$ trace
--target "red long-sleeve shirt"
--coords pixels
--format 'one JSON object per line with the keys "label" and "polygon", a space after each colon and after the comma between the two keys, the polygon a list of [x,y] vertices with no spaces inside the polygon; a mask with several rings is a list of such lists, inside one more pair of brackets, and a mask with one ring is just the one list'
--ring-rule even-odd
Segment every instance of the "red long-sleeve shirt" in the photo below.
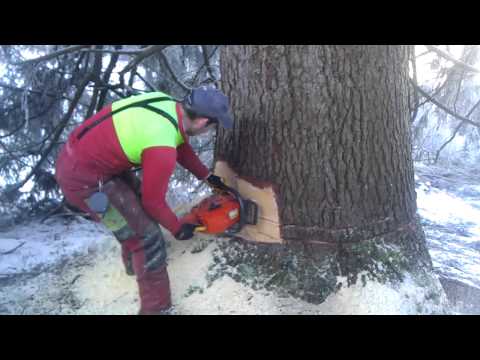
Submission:
{"label": "red long-sleeve shirt", "polygon": [[181,225],[176,216],[166,202],[166,193],[168,189],[169,180],[174,171],[176,162],[188,170],[200,180],[204,179],[208,176],[209,172],[208,168],[203,164],[193,150],[183,129],[183,120],[181,111],[177,104],[177,113],[179,121],[179,127],[185,142],[176,149],[171,147],[152,147],[143,151],[142,156],[143,179],[142,188],[142,204],[145,210],[160,224],[174,234],[178,231]]}

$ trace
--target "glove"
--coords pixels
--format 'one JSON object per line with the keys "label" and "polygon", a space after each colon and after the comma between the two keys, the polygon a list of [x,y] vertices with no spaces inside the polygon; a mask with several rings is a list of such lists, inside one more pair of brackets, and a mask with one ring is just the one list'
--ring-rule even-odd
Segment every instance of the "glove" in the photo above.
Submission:
{"label": "glove", "polygon": [[228,190],[228,188],[226,184],[224,183],[220,177],[212,174],[206,178],[207,183],[215,190],[218,192],[224,192]]}
{"label": "glove", "polygon": [[187,223],[183,224],[182,225],[178,232],[174,235],[177,240],[187,240],[191,239],[194,235],[195,230],[199,225]]}

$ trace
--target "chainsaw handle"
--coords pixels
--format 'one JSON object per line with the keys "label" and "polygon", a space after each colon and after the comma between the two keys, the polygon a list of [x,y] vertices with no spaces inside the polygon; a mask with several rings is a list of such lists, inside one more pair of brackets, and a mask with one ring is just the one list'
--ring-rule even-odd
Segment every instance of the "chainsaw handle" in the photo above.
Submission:
{"label": "chainsaw handle", "polygon": [[195,232],[203,232],[207,230],[207,227],[203,226],[197,226],[194,231]]}

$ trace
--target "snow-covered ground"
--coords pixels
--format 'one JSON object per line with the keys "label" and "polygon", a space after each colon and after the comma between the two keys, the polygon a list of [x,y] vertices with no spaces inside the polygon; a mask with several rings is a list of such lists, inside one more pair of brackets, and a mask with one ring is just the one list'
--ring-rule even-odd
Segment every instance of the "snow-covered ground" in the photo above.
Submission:
{"label": "snow-covered ground", "polygon": [[[100,225],[79,218],[68,223],[58,219],[48,220],[43,224],[36,222],[14,228],[0,234],[0,314],[134,314],[138,311],[137,289],[135,279],[126,275],[120,260],[120,249],[110,233]],[[165,232],[168,245],[168,259],[173,301],[179,314],[398,314],[441,313],[446,299],[431,302],[431,294],[419,288],[409,277],[400,287],[368,281],[366,287],[359,283],[350,287],[344,287],[339,292],[328,297],[324,303],[315,305],[262,290],[255,290],[225,275],[209,284],[207,277],[217,245],[224,240],[205,237],[187,242],[178,242]],[[442,279],[455,281],[448,291],[465,291],[472,297],[472,289],[480,289],[480,181],[470,173],[416,165],[417,201],[435,268]]]}
{"label": "snow-covered ground", "polygon": [[[368,281],[366,286],[362,286],[360,282],[329,297],[320,305],[311,304],[288,296],[283,296],[264,290],[254,290],[250,287],[235,281],[227,275],[220,277],[209,286],[207,276],[218,243],[226,240],[204,238],[189,242],[179,242],[167,235],[169,271],[172,291],[172,299],[178,314],[186,315],[205,314],[309,314],[313,315],[330,314],[397,314],[442,313],[446,301],[435,303],[429,300],[429,293],[418,288],[411,279],[407,279],[399,288]],[[113,239],[106,239],[99,251],[92,254],[71,258],[68,263],[43,272],[38,276],[20,278],[3,286],[0,293],[0,313],[21,314],[134,314],[138,311],[137,286],[134,278],[126,275],[120,261],[120,249]]]}
{"label": "snow-covered ground", "polygon": [[[467,174],[455,175],[447,171],[440,172],[428,167],[417,166],[417,199],[418,211],[422,220],[433,262],[439,273],[448,277],[463,281],[467,284],[480,288],[480,178],[472,179],[478,183],[470,182]],[[464,176],[464,183],[458,183],[458,178]]]}
{"label": "snow-covered ground", "polygon": [[454,194],[434,188],[423,182],[417,191],[419,212],[423,219],[424,229],[426,233],[430,252],[434,265],[440,273],[450,278],[461,280],[472,286],[480,287],[480,188],[478,198],[460,198]]}
{"label": "snow-covered ground", "polygon": [[[473,313],[480,313],[480,175],[474,171],[436,167],[416,164],[416,185],[418,212],[421,217],[429,249],[436,272],[440,275],[444,283],[455,284],[453,289],[446,288],[447,291],[462,291],[469,297],[468,301],[474,304]],[[454,297],[457,294],[448,294]]]}
{"label": "snow-covered ground", "polygon": [[72,222],[62,221],[57,219],[47,220],[43,223],[36,221],[17,227],[6,232],[0,233],[0,278],[15,274],[39,272],[62,261],[67,260],[75,256],[94,252],[105,238],[111,237],[110,233],[100,225],[79,217]]}

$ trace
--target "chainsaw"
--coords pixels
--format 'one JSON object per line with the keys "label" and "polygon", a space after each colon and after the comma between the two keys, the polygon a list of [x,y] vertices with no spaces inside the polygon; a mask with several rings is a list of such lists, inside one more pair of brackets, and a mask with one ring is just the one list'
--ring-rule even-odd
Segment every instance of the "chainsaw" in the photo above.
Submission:
{"label": "chainsaw", "polygon": [[203,200],[197,205],[192,208],[191,211],[180,219],[181,223],[199,224],[195,231],[210,234],[233,236],[242,230],[245,225],[256,225],[258,218],[258,205],[254,202],[250,200],[242,198],[238,191],[227,186],[222,192],[213,195]]}

